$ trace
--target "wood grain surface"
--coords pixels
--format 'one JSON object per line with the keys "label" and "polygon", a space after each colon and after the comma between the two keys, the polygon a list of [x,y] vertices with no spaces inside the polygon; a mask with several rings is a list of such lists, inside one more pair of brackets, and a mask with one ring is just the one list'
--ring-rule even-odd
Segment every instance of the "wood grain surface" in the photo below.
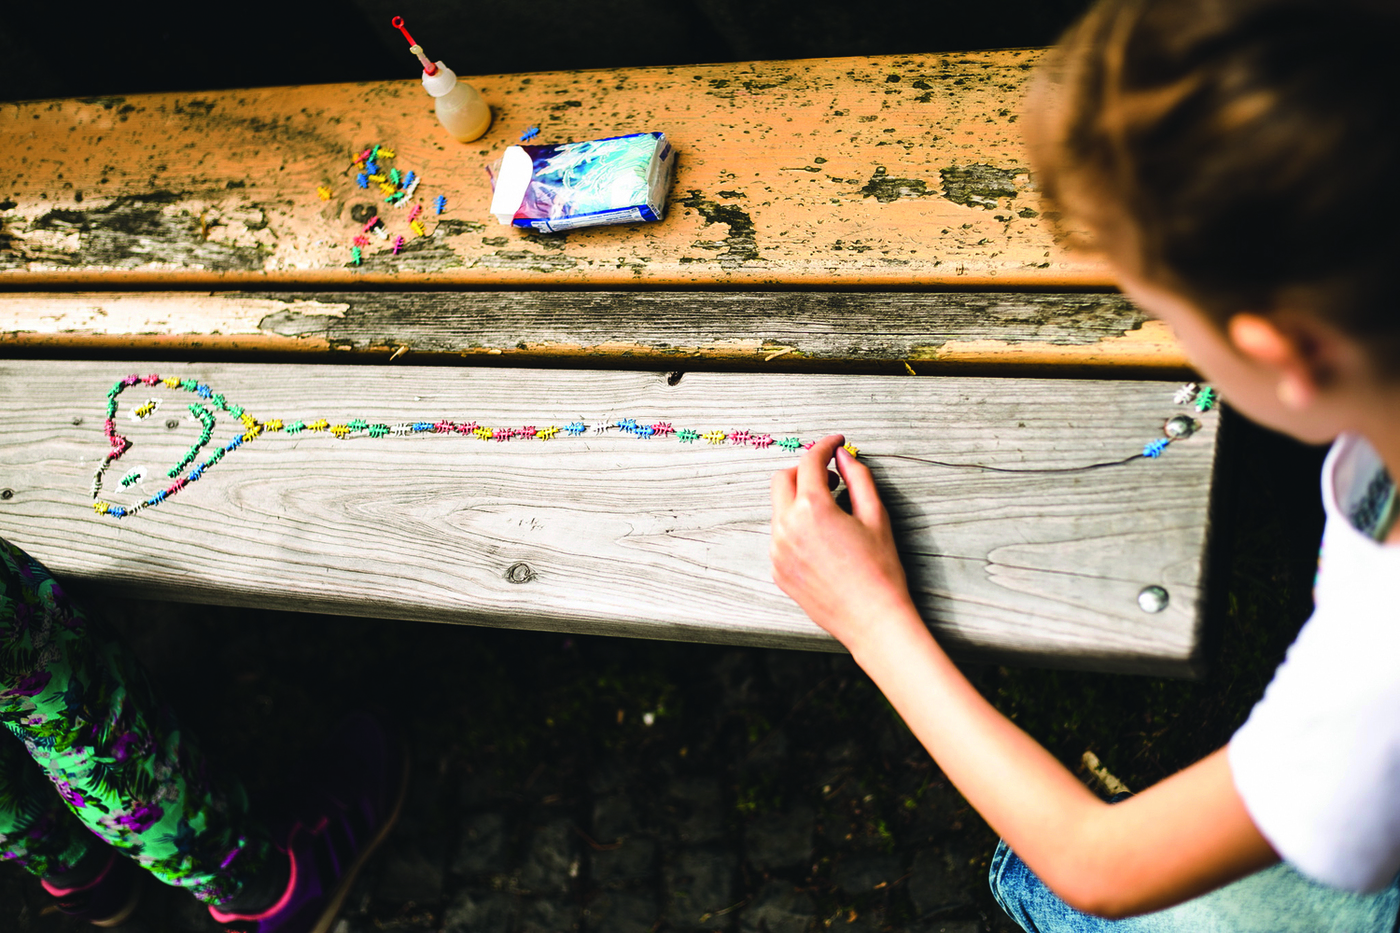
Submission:
{"label": "wood grain surface", "polygon": [[[468,145],[455,142],[436,123],[431,102],[416,80],[0,104],[0,124],[9,170],[0,182],[0,284],[102,287],[109,283],[224,286],[422,283],[522,287],[557,285],[927,287],[1102,286],[1110,283],[1102,265],[1056,246],[1029,170],[1019,125],[1027,82],[1039,50],[1002,51],[566,72],[471,78],[496,113],[489,135]],[[497,225],[487,211],[490,189],[484,168],[531,126],[541,127],[539,142],[574,141],[640,131],[665,130],[680,154],[678,171],[665,222],[540,236]],[[394,165],[420,174],[419,201],[446,196],[447,212],[428,216],[429,237],[412,236],[402,211],[381,212],[410,242],[398,256],[374,239],[360,268],[350,264],[349,246],[371,206],[384,207],[377,193],[356,188],[349,155],[376,141],[394,149]],[[318,184],[332,189],[329,202],[317,197]]]}
{"label": "wood grain surface", "polygon": [[172,351],[231,354],[288,351],[314,356],[335,353],[410,361],[427,356],[464,357],[513,363],[572,361],[594,367],[710,367],[816,371],[859,368],[927,374],[975,367],[1009,375],[1015,368],[1052,370],[1183,371],[1188,365],[1168,327],[1145,316],[1117,293],[1022,293],[574,291],[551,292],[261,292],[0,293],[0,348],[101,349],[127,356]]}
{"label": "wood grain surface", "polygon": [[[324,434],[269,434],[245,444],[168,502],[125,520],[98,516],[90,507],[90,476],[106,449],[102,426],[107,389],[126,372],[155,372],[203,381],[259,418],[397,421],[449,418],[504,426],[631,418],[705,429],[760,431],[811,438],[839,429],[861,449],[884,490],[918,602],[940,639],[958,655],[1092,669],[1184,674],[1198,670],[1217,415],[1201,415],[1202,430],[1156,459],[1079,473],[996,473],[881,458],[901,454],[1009,468],[1062,468],[1134,455],[1179,408],[1169,382],[689,373],[672,386],[664,375],[628,372],[308,365],[67,363],[0,361],[6,428],[0,439],[0,532],[62,574],[157,598],[656,638],[837,649],[771,582],[767,554],[770,474],[796,459],[784,451],[645,440],[621,434],[497,443],[440,434],[337,441]],[[121,504],[162,487],[158,479],[197,436],[190,392],[135,386],[122,396],[116,424],[135,444],[108,479],[105,496]],[[1158,615],[1141,611],[1136,596],[1148,584],[1167,588],[1171,604]],[[153,477],[126,492],[116,487],[122,470],[140,465]],[[154,417],[138,423],[127,414],[149,396],[164,400]],[[224,416],[213,437],[226,441],[238,426]]]}

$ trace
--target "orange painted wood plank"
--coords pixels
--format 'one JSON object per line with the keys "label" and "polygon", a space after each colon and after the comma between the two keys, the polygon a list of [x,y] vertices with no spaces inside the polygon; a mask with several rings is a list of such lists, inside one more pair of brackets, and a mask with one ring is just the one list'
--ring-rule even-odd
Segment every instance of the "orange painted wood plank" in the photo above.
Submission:
{"label": "orange painted wood plank", "polygon": [[[1005,51],[548,73],[470,78],[494,108],[497,122],[483,140],[459,145],[440,129],[416,80],[0,104],[0,128],[10,170],[0,184],[0,285],[13,288],[45,284],[257,287],[276,284],[531,287],[569,285],[602,287],[833,286],[850,288],[1100,286],[1110,283],[1104,267],[1056,246],[1030,178],[1018,121],[1036,50]],[[667,218],[662,223],[539,236],[496,225],[487,211],[490,187],[483,167],[534,124],[545,143],[652,130],[667,131],[680,155]],[[349,154],[375,141],[396,150],[395,166],[421,174],[420,202],[444,194],[449,208],[438,218],[428,206],[428,237],[411,236],[403,213],[385,208],[391,227],[411,241],[399,256],[374,239],[360,268],[349,264],[350,241],[361,225],[352,216],[381,199],[353,185]],[[328,202],[317,197],[317,185],[332,189]]]}

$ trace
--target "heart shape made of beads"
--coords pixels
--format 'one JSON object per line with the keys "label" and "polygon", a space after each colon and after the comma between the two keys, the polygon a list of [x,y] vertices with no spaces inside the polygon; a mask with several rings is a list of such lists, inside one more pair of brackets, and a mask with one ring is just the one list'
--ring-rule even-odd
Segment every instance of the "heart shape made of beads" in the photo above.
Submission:
{"label": "heart shape made of beads", "polygon": [[[242,407],[194,379],[132,374],[117,381],[108,391],[104,432],[109,444],[109,450],[94,474],[92,486],[93,507],[97,513],[119,518],[159,504],[191,482],[198,480],[227,454],[268,430],[280,430],[283,426],[279,420],[261,422]],[[118,397],[128,389],[138,385],[153,388],[160,386],[173,390],[183,390],[194,394],[204,401],[187,404],[187,409],[201,424],[200,436],[165,474],[172,481],[167,487],[128,507],[113,505],[99,499],[106,474],[134,444],[130,439],[116,430]],[[214,448],[211,454],[186,474],[186,470],[196,461],[212,439],[217,422],[216,411],[226,412],[241,421],[244,430],[225,445]],[[143,421],[151,417],[161,406],[161,398],[149,398],[131,412],[134,420]],[[121,480],[124,489],[145,477],[139,470],[133,470]]]}
{"label": "heart shape made of beads", "polygon": [[[91,492],[95,513],[119,519],[161,504],[212,469],[228,454],[259,437],[275,433],[326,432],[339,439],[363,436],[374,438],[425,433],[455,435],[499,442],[520,439],[550,440],[554,438],[616,432],[642,439],[671,439],[686,445],[702,441],[710,445],[730,444],[759,450],[772,448],[794,453],[813,444],[795,437],[778,438],[745,430],[707,431],[673,427],[669,422],[639,423],[634,419],[606,420],[589,425],[580,420],[561,425],[490,428],[474,421],[460,422],[445,419],[394,424],[368,422],[358,418],[336,425],[324,420],[284,422],[280,419],[260,420],[207,385],[195,379],[132,374],[116,381],[108,391],[104,431],[110,447],[94,474]],[[166,473],[170,485],[128,506],[115,505],[100,498],[108,472],[134,444],[116,429],[119,396],[136,386],[188,392],[199,398],[185,407],[202,424],[199,438]],[[203,459],[199,459],[212,440],[221,412],[239,420],[243,429],[227,442],[213,447]],[[131,412],[135,421],[148,420],[161,406],[161,399],[152,396]],[[144,480],[143,472],[133,469],[120,482],[122,489]],[[857,448],[848,444],[845,448],[855,456]]]}

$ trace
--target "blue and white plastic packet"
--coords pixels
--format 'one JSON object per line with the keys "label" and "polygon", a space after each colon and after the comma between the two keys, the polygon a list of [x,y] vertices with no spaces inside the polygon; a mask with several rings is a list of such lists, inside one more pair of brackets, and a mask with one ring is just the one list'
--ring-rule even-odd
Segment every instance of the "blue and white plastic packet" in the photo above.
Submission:
{"label": "blue and white plastic packet", "polygon": [[665,200],[671,184],[676,155],[662,132],[629,135],[591,141],[556,145],[509,147],[492,173],[494,189],[491,211],[500,223],[550,232],[595,225],[658,221],[664,216]]}

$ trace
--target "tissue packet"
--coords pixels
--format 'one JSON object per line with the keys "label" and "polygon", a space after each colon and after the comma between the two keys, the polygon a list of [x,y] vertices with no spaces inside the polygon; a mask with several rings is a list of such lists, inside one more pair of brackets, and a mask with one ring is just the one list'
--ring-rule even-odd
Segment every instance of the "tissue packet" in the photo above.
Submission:
{"label": "tissue packet", "polygon": [[664,216],[665,200],[671,184],[676,155],[663,132],[634,134],[584,142],[554,145],[509,147],[492,172],[494,190],[491,211],[500,223],[552,232],[594,225],[658,221]]}

